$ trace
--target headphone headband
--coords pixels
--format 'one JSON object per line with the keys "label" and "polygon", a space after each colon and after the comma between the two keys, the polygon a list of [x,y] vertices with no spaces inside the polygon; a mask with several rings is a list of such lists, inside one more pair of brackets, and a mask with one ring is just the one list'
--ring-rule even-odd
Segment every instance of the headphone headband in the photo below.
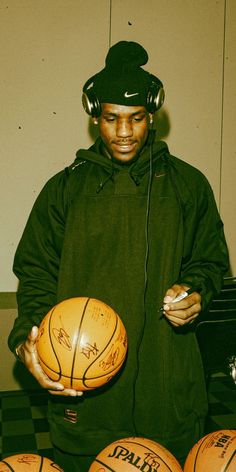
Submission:
{"label": "headphone headband", "polygon": [[[155,113],[161,107],[164,102],[165,94],[162,82],[158,78],[151,74],[150,75],[150,83],[146,98],[146,108],[149,113]],[[82,102],[84,109],[88,115],[98,118],[101,114],[101,105],[100,101],[95,92],[94,87],[94,78],[97,76],[94,76],[86,82],[83,88]]]}

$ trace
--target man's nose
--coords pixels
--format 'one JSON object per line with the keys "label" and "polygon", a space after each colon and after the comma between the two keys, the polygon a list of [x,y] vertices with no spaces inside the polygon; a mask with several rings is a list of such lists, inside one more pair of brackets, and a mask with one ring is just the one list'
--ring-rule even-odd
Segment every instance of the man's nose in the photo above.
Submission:
{"label": "man's nose", "polygon": [[123,121],[117,123],[117,128],[116,133],[118,137],[120,137],[124,138],[132,136],[133,133],[132,124],[131,122],[125,120],[121,120]]}

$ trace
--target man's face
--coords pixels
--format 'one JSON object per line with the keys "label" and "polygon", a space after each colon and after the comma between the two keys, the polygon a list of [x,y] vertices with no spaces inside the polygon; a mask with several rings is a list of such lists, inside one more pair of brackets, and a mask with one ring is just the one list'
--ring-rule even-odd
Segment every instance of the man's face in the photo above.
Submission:
{"label": "man's face", "polygon": [[109,157],[113,158],[120,162],[125,163],[130,161],[136,157],[141,151],[146,142],[148,134],[148,128],[150,117],[144,106],[128,106],[105,103],[102,106],[102,111],[101,116],[99,119],[100,135],[105,147],[106,152],[108,153]]}

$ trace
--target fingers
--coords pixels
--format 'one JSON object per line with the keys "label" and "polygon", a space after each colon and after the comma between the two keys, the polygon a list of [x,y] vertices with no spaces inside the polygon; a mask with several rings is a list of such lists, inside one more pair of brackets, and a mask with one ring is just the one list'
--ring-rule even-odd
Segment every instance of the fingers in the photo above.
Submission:
{"label": "fingers", "polygon": [[43,370],[40,364],[36,358],[33,353],[32,359],[32,362],[28,365],[28,369],[38,382],[42,388],[46,389],[50,393],[54,395],[71,396],[75,397],[76,396],[81,396],[84,392],[80,392],[73,389],[66,389],[61,382],[56,382],[50,379]]}
{"label": "fingers", "polygon": [[56,395],[69,396],[80,396],[84,393],[73,389],[66,389],[63,385],[62,383],[52,381],[45,373],[42,369],[39,363],[35,363],[31,372],[41,386],[43,388],[48,390],[50,394]]}
{"label": "fingers", "polygon": [[28,354],[37,353],[36,345],[36,341],[38,333],[38,328],[37,326],[33,326],[27,337],[26,341],[22,344],[21,348],[21,352],[23,347],[25,358],[27,355]]}
{"label": "fingers", "polygon": [[164,303],[170,303],[177,299],[187,292],[188,292],[189,288],[189,287],[185,285],[180,285],[176,284],[167,290],[164,299]]}
{"label": "fingers", "polygon": [[190,316],[195,313],[200,311],[201,307],[201,296],[197,293],[195,292],[190,295],[177,302],[171,301],[173,302],[165,303],[164,304],[163,308],[165,312],[172,311],[180,311],[185,310],[185,316]]}
{"label": "fingers", "polygon": [[[189,295],[183,293],[189,288],[181,285],[174,285],[167,291],[164,298],[163,313],[164,315],[172,325],[176,327],[184,325],[190,323],[196,319],[199,314],[201,310],[201,296],[198,292],[194,292]],[[184,294],[184,298],[180,298]],[[181,300],[177,301],[179,297]]]}
{"label": "fingers", "polygon": [[183,315],[183,309],[182,311],[170,312],[164,312],[165,315],[168,320],[174,327],[183,326],[190,323],[196,319],[198,317],[199,313],[196,313],[192,315],[187,314],[189,313],[184,313]]}
{"label": "fingers", "polygon": [[27,338],[27,341],[30,341],[28,342],[34,344],[36,341],[38,334],[38,328],[37,326],[33,326]]}
{"label": "fingers", "polygon": [[42,368],[39,362],[36,342],[38,334],[38,326],[33,326],[27,337],[26,341],[19,348],[20,356],[25,365],[30,372],[35,378],[41,387],[48,390],[51,393],[55,395],[74,396],[80,396],[84,392],[78,392],[73,389],[67,389],[59,382],[55,382],[50,379],[45,373]]}
{"label": "fingers", "polygon": [[63,389],[62,391],[50,390],[49,391],[50,394],[55,395],[67,396],[78,397],[83,395],[83,393],[82,391],[78,391],[71,389]]}
{"label": "fingers", "polygon": [[50,379],[45,373],[42,369],[40,364],[39,363],[39,362],[34,359],[33,359],[31,363],[28,366],[28,368],[31,373],[35,378],[41,386],[43,388],[49,390],[49,389],[57,391],[62,391],[64,390],[64,386],[59,382],[55,382]]}

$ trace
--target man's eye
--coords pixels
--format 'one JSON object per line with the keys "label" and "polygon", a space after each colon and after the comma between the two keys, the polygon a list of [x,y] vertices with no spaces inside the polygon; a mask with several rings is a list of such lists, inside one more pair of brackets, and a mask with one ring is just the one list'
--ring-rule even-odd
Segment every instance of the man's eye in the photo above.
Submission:
{"label": "man's eye", "polygon": [[138,116],[133,118],[134,122],[140,122],[144,120],[145,116]]}
{"label": "man's eye", "polygon": [[107,117],[105,118],[107,122],[114,122],[115,121],[115,117]]}

